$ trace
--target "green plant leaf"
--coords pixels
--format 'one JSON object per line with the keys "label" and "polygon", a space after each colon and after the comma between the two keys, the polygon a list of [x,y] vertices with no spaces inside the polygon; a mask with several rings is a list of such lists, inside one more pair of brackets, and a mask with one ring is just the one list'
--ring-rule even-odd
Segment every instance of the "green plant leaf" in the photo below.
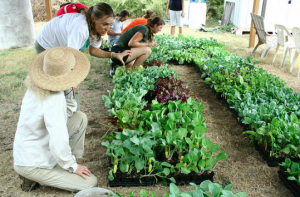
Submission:
{"label": "green plant leaf", "polygon": [[103,101],[107,101],[105,102],[110,101],[109,97],[106,95],[102,95],[102,97]]}
{"label": "green plant leaf", "polygon": [[177,186],[173,183],[171,183],[170,186],[170,193],[174,195],[176,197],[178,197],[180,192]]}
{"label": "green plant leaf", "polygon": [[170,173],[170,169],[168,168],[165,168],[164,167],[163,172],[167,177]]}
{"label": "green plant leaf", "polygon": [[172,177],[168,179],[173,183],[176,183],[176,179],[175,181],[174,177]]}
{"label": "green plant leaf", "polygon": [[237,193],[233,196],[236,197],[247,197],[248,194],[244,192],[239,192],[241,193]]}
{"label": "green plant leaf", "polygon": [[209,184],[211,184],[211,181],[207,180],[203,181],[200,185],[201,190],[204,192],[209,191]]}
{"label": "green plant leaf", "polygon": [[188,174],[192,172],[185,166],[182,166],[181,168],[181,172],[185,174]]}
{"label": "green plant leaf", "polygon": [[216,183],[211,183],[207,186],[209,187],[209,191],[213,194],[214,197],[216,197],[220,196],[220,194],[222,190],[222,186]]}
{"label": "green plant leaf", "polygon": [[225,160],[228,156],[225,152],[223,152],[219,153],[216,157],[217,161]]}
{"label": "green plant leaf", "polygon": [[107,108],[111,108],[115,105],[110,101],[106,101],[105,103],[105,107]]}
{"label": "green plant leaf", "polygon": [[121,172],[125,173],[127,169],[126,163],[125,162],[121,162],[119,166],[121,171]]}
{"label": "green plant leaf", "polygon": [[139,145],[140,144],[140,140],[136,137],[138,136],[132,136],[134,137],[130,138],[130,142],[131,140],[135,145]]}
{"label": "green plant leaf", "polygon": [[108,177],[110,181],[113,181],[114,180],[113,171],[114,170],[110,170],[109,172],[109,176]]}
{"label": "green plant leaf", "polygon": [[144,160],[141,158],[137,158],[135,161],[135,166],[137,170],[142,170],[144,167]]}
{"label": "green plant leaf", "polygon": [[130,197],[134,197],[134,192],[132,192],[127,196]]}
{"label": "green plant leaf", "polygon": [[225,190],[231,191],[232,184],[233,185],[235,184],[233,183],[226,185],[224,189]]}
{"label": "green plant leaf", "polygon": [[187,193],[181,193],[179,197],[193,197],[191,194]]}
{"label": "green plant leaf", "polygon": [[187,129],[185,128],[179,128],[178,131],[177,135],[179,139],[182,139],[187,136]]}
{"label": "green plant leaf", "polygon": [[140,197],[147,197],[147,192],[143,189],[141,189],[140,193]]}

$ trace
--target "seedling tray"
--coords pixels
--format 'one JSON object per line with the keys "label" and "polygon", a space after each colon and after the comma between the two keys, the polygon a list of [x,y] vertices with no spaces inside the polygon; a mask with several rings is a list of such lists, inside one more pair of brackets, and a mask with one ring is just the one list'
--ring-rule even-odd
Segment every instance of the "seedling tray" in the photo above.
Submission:
{"label": "seedling tray", "polygon": [[287,188],[292,192],[295,197],[299,197],[300,195],[300,187],[297,183],[296,181],[289,180],[287,179],[289,175],[287,172],[283,172],[285,171],[283,167],[280,167],[280,170],[278,172],[279,177],[284,183]]}
{"label": "seedling tray", "polygon": [[218,100],[222,100],[222,96],[221,98],[222,93],[221,92],[217,92],[213,87],[211,88],[213,93]]}
{"label": "seedling tray", "polygon": [[[214,180],[214,172],[212,172],[208,174],[203,174],[199,176],[197,175],[186,174],[182,174],[175,176],[174,175],[174,179],[176,180],[176,185],[186,185],[192,183],[199,184],[206,180],[210,180],[212,183]],[[167,186],[168,184],[169,186],[172,182],[168,179],[166,179]]]}
{"label": "seedling tray", "polygon": [[[272,156],[271,158],[270,156],[270,152],[265,150],[263,147],[257,144],[257,141],[254,142],[255,148],[260,154],[267,163],[269,167],[274,167],[279,166],[279,164],[285,161],[285,158],[282,157],[278,158]],[[289,159],[295,162],[299,162],[300,160],[300,158],[291,158]]]}
{"label": "seedling tray", "polygon": [[134,186],[154,186],[156,183],[156,179],[153,177],[141,178],[141,180],[138,178],[121,178],[115,177],[113,181],[109,181],[108,184],[111,187],[117,187],[124,186],[122,187],[129,186],[127,187]]}
{"label": "seedling tray", "polygon": [[202,78],[202,74],[205,72],[202,72],[202,71],[198,65],[194,63],[192,63],[192,64],[196,70],[198,73],[199,71],[200,77],[201,78],[204,80],[207,78],[207,74],[204,78]]}

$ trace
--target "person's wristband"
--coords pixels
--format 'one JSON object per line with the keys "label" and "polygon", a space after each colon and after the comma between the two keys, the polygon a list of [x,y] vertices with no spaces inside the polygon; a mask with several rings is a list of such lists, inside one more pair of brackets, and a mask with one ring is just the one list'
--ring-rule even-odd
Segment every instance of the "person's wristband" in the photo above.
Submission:
{"label": "person's wristband", "polygon": [[111,59],[114,58],[112,57],[115,52],[111,52]]}

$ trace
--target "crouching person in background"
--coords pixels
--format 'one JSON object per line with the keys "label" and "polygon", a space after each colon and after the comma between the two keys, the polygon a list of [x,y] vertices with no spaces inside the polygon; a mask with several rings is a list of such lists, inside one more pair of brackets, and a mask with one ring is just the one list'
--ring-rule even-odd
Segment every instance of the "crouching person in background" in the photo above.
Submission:
{"label": "crouching person in background", "polygon": [[28,88],[23,99],[21,109],[17,130],[15,136],[13,152],[14,160],[14,169],[19,174],[22,181],[21,188],[25,191],[29,191],[34,189],[41,185],[49,186],[71,191],[77,191],[96,186],[97,184],[97,178],[89,171],[87,167],[81,165],[76,162],[76,158],[82,158],[84,151],[85,130],[88,122],[87,117],[82,111],[76,111],[77,105],[72,87],[76,86],[85,79],[88,74],[90,67],[89,61],[85,54],[75,49],[67,47],[56,47],[45,51],[37,55],[30,66],[29,73],[25,83]]}

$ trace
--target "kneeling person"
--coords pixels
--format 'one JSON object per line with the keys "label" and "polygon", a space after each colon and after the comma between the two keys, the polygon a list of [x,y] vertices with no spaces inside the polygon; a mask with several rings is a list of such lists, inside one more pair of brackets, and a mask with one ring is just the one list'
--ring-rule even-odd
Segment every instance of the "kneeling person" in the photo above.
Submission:
{"label": "kneeling person", "polygon": [[127,55],[123,57],[123,62],[113,57],[112,60],[113,64],[110,65],[110,76],[114,75],[114,71],[117,65],[122,66],[124,62],[127,68],[132,67],[137,67],[143,65],[144,61],[148,58],[151,53],[151,49],[150,46],[156,47],[159,45],[154,42],[154,34],[160,32],[165,24],[163,19],[159,17],[155,17],[152,19],[148,19],[146,25],[138,25],[131,28],[124,32],[119,38],[111,49],[113,53],[121,53],[127,50],[131,50],[131,56]]}
{"label": "kneeling person", "polygon": [[87,167],[81,165],[76,162],[76,158],[82,158],[84,151],[84,146],[85,132],[88,120],[86,115],[82,112],[76,111],[77,105],[72,87],[76,86],[85,79],[88,74],[90,67],[89,61],[85,54],[75,49],[67,47],[56,47],[45,51],[37,55],[30,66],[29,74],[26,80],[27,90],[22,102],[20,115],[14,142],[13,154],[14,158],[14,168],[22,180],[21,188],[25,191],[29,191],[35,188],[39,184],[58,188],[71,191],[77,191],[96,186],[97,184],[97,178],[89,171]]}

